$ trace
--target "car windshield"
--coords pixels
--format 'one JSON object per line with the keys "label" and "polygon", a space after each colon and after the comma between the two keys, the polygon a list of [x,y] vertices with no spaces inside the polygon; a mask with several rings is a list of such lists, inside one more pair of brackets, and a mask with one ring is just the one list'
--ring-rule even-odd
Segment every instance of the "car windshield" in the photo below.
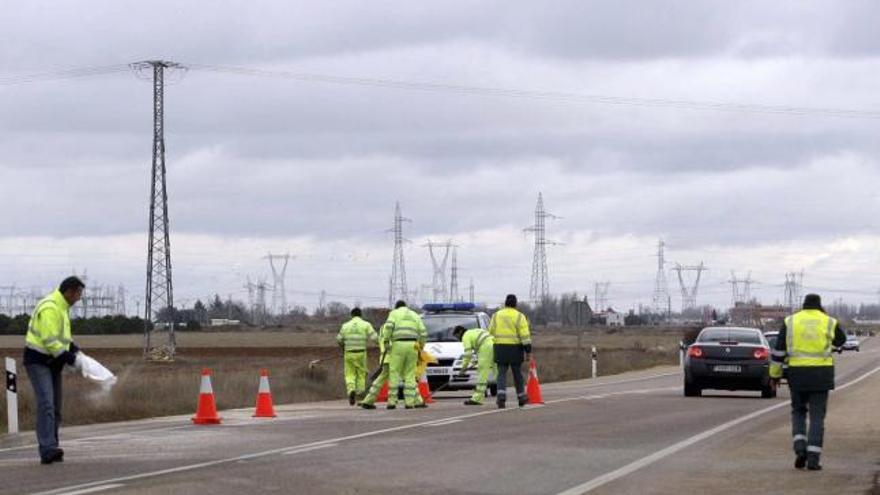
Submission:
{"label": "car windshield", "polygon": [[849,335],[848,337],[847,335],[847,340],[850,341],[858,341],[858,337],[854,335]]}
{"label": "car windshield", "polygon": [[700,342],[734,342],[750,344],[762,344],[759,332],[745,329],[707,329],[700,333],[698,340]]}
{"label": "car windshield", "polygon": [[778,334],[765,334],[765,337],[768,342],[770,347],[773,348],[775,347],[778,338]]}
{"label": "car windshield", "polygon": [[423,320],[428,332],[427,342],[456,342],[459,340],[451,333],[456,326],[462,326],[468,329],[480,327],[477,315],[455,314],[431,314],[423,316]]}

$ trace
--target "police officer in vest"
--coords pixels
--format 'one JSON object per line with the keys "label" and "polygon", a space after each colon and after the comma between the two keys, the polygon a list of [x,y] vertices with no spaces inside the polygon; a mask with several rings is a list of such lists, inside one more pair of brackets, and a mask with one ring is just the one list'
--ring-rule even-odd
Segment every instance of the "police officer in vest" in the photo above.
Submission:
{"label": "police officer in vest", "polygon": [[510,368],[513,377],[518,399],[518,406],[523,407],[528,401],[528,397],[525,392],[523,376],[521,366],[524,360],[530,360],[532,348],[528,321],[527,317],[516,309],[517,299],[514,294],[508,294],[505,300],[505,307],[495,312],[491,319],[488,332],[494,339],[494,359],[497,366],[497,394],[496,403],[498,408],[506,408],[506,381],[507,369]]}
{"label": "police officer in vest", "polygon": [[36,433],[42,465],[56,462],[63,462],[64,451],[59,447],[59,429],[61,422],[62,400],[62,370],[65,364],[75,366],[78,347],[72,342],[69,308],[81,299],[85,285],[78,277],[68,277],[61,283],[59,288],[39,301],[31,317],[27,331],[23,362],[34,391],[36,402]]}
{"label": "police officer in vest", "polygon": [[[845,344],[846,336],[837,320],[827,315],[822,308],[820,295],[809,294],[805,297],[802,310],[786,318],[771,356],[770,377],[775,387],[782,376],[782,364],[788,362],[788,380],[791,397],[793,446],[796,457],[794,466],[799,469],[821,470],[820,459],[823,443],[825,417],[829,392],[834,388],[834,369],[832,349]],[[806,422],[809,413],[809,430]]]}

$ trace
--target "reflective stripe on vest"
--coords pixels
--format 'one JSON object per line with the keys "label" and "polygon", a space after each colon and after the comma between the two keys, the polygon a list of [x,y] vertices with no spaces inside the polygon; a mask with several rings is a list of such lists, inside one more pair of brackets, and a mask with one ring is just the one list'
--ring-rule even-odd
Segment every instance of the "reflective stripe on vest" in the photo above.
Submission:
{"label": "reflective stripe on vest", "polygon": [[832,343],[837,320],[817,310],[804,310],[786,318],[785,323],[787,329],[786,338],[787,353],[790,366],[833,366],[832,351]]}
{"label": "reflective stripe on vest", "polygon": [[485,330],[481,330],[478,337],[477,338],[474,347],[474,352],[478,352],[483,343],[491,336]]}

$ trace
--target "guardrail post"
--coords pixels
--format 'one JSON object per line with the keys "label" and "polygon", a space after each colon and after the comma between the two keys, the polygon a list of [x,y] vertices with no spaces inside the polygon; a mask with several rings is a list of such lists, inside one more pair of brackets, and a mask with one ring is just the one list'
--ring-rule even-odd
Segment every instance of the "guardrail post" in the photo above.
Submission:
{"label": "guardrail post", "polygon": [[598,356],[596,347],[592,345],[591,352],[591,378],[595,379],[598,375],[597,372],[597,368]]}
{"label": "guardrail post", "polygon": [[7,407],[8,433],[14,434],[19,432],[17,391],[17,384],[16,363],[14,359],[8,357],[5,359],[6,365],[6,391]]}
{"label": "guardrail post", "polygon": [[685,346],[683,341],[679,341],[679,365],[682,370],[684,368],[684,364]]}

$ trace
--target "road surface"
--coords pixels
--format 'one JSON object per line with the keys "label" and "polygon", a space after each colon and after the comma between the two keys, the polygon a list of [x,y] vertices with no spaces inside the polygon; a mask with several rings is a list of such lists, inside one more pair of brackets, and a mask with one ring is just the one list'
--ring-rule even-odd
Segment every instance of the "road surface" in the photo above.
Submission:
{"label": "road surface", "polygon": [[64,464],[39,465],[32,433],[0,437],[0,493],[150,493],[249,494],[253,493],[358,494],[380,493],[459,494],[596,494],[749,493],[871,493],[880,467],[880,426],[875,412],[880,408],[880,343],[868,338],[859,353],[845,353],[837,359],[837,390],[831,397],[822,472],[795,471],[791,466],[788,394],[783,387],[778,399],[760,399],[757,393],[708,392],[703,398],[683,398],[681,372],[673,366],[591,380],[543,385],[545,405],[499,410],[489,401],[482,407],[464,407],[464,394],[445,394],[425,410],[366,411],[341,401],[277,406],[278,419],[260,420],[250,418],[251,410],[223,411],[224,423],[216,426],[193,426],[185,416],[63,429]]}

